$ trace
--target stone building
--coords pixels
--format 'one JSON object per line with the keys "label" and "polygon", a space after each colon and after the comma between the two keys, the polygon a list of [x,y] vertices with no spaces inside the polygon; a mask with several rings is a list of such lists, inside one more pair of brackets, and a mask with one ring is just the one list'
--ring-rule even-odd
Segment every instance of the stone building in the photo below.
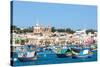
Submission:
{"label": "stone building", "polygon": [[46,34],[46,35],[51,33],[52,32],[51,27],[48,26],[48,27],[43,26],[38,24],[36,24],[33,28],[33,34],[36,35],[41,35],[41,36]]}

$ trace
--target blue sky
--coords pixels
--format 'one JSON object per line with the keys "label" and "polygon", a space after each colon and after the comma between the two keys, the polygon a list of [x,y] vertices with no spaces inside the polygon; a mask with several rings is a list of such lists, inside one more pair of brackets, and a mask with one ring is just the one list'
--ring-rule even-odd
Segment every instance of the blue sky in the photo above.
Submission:
{"label": "blue sky", "polygon": [[92,28],[93,29],[97,29],[97,7],[95,6],[80,5],[64,4],[56,4],[46,3],[32,2],[18,1],[14,1],[13,6],[13,24],[19,26],[17,27],[22,27],[26,28],[24,27],[34,26],[37,22],[37,20],[39,24],[46,26],[53,26],[57,28],[65,28],[80,29],[88,29]]}

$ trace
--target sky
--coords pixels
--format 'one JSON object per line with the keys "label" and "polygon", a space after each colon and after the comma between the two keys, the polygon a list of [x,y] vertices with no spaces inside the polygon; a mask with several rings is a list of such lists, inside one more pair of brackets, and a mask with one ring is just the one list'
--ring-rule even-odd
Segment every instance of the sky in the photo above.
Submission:
{"label": "sky", "polygon": [[18,1],[14,1],[13,4],[13,25],[15,25],[19,27],[24,28],[31,26],[35,26],[37,23],[44,26],[49,26],[57,28],[67,28],[76,29],[74,30],[79,29],[97,29],[97,8],[96,6],[82,5],[66,4],[49,3],[32,2]]}

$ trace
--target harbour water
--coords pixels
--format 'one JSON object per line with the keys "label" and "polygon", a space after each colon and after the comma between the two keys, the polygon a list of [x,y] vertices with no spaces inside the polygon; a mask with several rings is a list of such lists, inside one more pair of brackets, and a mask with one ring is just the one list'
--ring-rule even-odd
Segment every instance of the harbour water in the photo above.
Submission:
{"label": "harbour water", "polygon": [[[32,61],[27,61],[23,62],[18,60],[14,61],[13,62],[13,66],[22,66],[26,65],[24,66],[31,65],[38,65],[49,64],[53,64],[66,63],[72,63],[76,62],[74,63],[79,62],[84,62],[97,61],[97,50],[93,52],[93,56],[89,58],[74,58],[70,57],[62,58],[58,58],[56,54],[49,51],[46,52],[48,53],[39,53],[39,55],[37,59]],[[16,54],[13,53],[13,58],[17,58]]]}

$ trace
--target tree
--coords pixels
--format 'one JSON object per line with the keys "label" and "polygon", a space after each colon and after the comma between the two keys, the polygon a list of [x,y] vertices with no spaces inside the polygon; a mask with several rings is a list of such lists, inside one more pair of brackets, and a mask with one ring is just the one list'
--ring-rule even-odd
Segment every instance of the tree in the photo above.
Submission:
{"label": "tree", "polygon": [[12,32],[20,34],[22,33],[26,33],[33,32],[33,27],[24,28],[23,30],[20,28],[14,25],[11,25],[11,34]]}
{"label": "tree", "polygon": [[20,42],[20,40],[16,39],[15,42],[15,44],[19,44]]}
{"label": "tree", "polygon": [[18,27],[14,25],[11,25],[11,34],[12,32],[17,33],[21,33],[21,29]]}
{"label": "tree", "polygon": [[88,29],[87,31],[86,29],[86,34],[90,33],[94,34],[95,31],[96,33],[96,30],[92,29]]}
{"label": "tree", "polygon": [[66,32],[69,33],[73,34],[74,32],[75,34],[75,31],[69,28],[66,28]]}
{"label": "tree", "polygon": [[25,39],[25,42],[28,43],[29,41],[29,39]]}
{"label": "tree", "polygon": [[23,38],[21,41],[21,45],[25,45],[25,40]]}
{"label": "tree", "polygon": [[55,27],[53,27],[51,28],[52,32],[55,32],[56,31]]}

